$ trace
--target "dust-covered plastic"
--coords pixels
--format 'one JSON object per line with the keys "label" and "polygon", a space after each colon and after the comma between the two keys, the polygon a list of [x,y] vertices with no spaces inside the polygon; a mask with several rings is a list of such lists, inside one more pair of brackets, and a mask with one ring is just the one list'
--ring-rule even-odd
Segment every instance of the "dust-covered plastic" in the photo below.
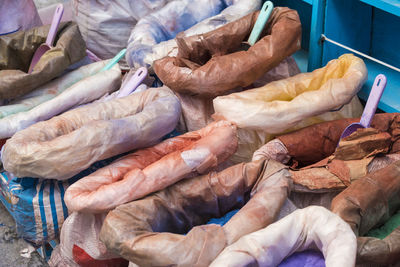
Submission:
{"label": "dust-covered plastic", "polygon": [[174,38],[181,31],[180,35],[190,36],[196,34],[201,34],[215,29],[257,10],[261,7],[261,0],[201,0],[197,1],[183,0],[176,0],[169,3],[164,7],[157,11],[141,19],[133,29],[128,42],[126,58],[129,65],[136,68],[142,66],[151,67],[154,61],[162,58],[168,55],[176,55],[177,51],[177,44]]}
{"label": "dust-covered plastic", "polygon": [[288,8],[279,7],[274,9],[259,41],[252,46],[246,51],[240,51],[241,45],[251,32],[259,12],[255,12],[207,33],[191,36],[178,36],[176,40],[178,44],[178,55],[174,57],[166,57],[154,62],[154,70],[163,83],[176,92],[205,96],[216,96],[235,88],[248,86],[267,72],[278,65],[283,60],[300,49],[301,29],[300,19],[296,11]]}
{"label": "dust-covered plastic", "polygon": [[261,266],[270,267],[277,266],[283,259],[296,251],[301,251],[315,246],[324,254],[326,267],[333,267],[340,266],[347,267],[351,267],[355,266],[357,243],[356,237],[347,223],[342,220],[339,216],[322,207],[315,206],[311,206],[304,209],[297,210],[275,223],[270,225],[266,228],[242,237],[238,241],[226,248],[222,252],[212,263],[209,267],[219,267],[248,266]]}
{"label": "dust-covered plastic", "polygon": [[[5,143],[2,155],[3,166],[7,170],[20,177],[25,176],[52,179],[64,180],[76,174],[90,166],[93,162],[111,157],[134,149],[148,146],[157,142],[165,135],[172,131],[176,126],[180,113],[180,107],[178,99],[167,87],[149,89],[141,93],[129,95],[129,96],[104,102],[92,103],[64,113],[49,120],[35,124],[28,128],[17,133]],[[98,85],[107,82],[100,78],[106,75],[106,71],[98,75],[95,89],[99,91]],[[119,68],[115,70],[119,74]]]}
{"label": "dust-covered plastic", "polygon": [[37,48],[46,41],[50,25],[43,26],[24,31],[21,31],[11,34],[0,36],[0,100],[5,99],[13,99],[24,95],[34,90],[39,86],[62,74],[63,71],[72,64],[82,59],[86,56],[86,47],[78,27],[73,21],[59,24],[55,38],[56,44],[42,56],[31,73],[27,73],[33,56]]}
{"label": "dust-covered plastic", "polygon": [[[204,173],[210,169],[217,166],[231,156],[236,150],[237,146],[236,127],[225,121],[220,121],[195,132],[190,132],[183,135],[168,139],[153,147],[137,151],[120,159],[73,184],[66,193],[65,200],[69,210],[90,213],[98,213],[108,211],[120,205],[147,195],[162,189],[190,175]],[[175,119],[176,124],[179,114],[176,114]]]}
{"label": "dust-covered plastic", "polygon": [[119,66],[115,65],[112,69],[90,76],[74,84],[52,99],[45,102],[27,111],[14,114],[0,119],[0,139],[11,137],[17,132],[22,130],[38,122],[50,119],[50,118],[77,106],[83,104],[89,103],[101,97],[107,93],[113,92],[119,88],[121,83],[121,72]]}
{"label": "dust-covered plastic", "polygon": [[[111,252],[118,254],[139,266],[208,266],[215,257],[221,252],[223,248],[233,243],[242,236],[267,226],[277,219],[290,191],[291,183],[287,168],[283,165],[274,161],[261,160],[256,162],[242,163],[228,168],[220,172],[211,172],[205,175],[181,181],[163,190],[139,200],[119,206],[108,214],[101,229],[100,238]],[[223,226],[212,224],[204,225],[210,218],[221,217],[233,209],[242,208]]]}

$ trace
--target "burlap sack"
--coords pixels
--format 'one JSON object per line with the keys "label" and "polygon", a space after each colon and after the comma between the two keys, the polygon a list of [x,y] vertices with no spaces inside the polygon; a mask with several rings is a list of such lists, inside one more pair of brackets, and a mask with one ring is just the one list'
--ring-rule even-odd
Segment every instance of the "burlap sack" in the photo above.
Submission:
{"label": "burlap sack", "polygon": [[27,73],[33,56],[37,48],[46,41],[50,25],[34,28],[26,31],[22,31],[11,34],[0,36],[0,99],[12,99],[28,93],[32,91],[41,85],[60,75],[67,67],[85,57],[86,55],[86,47],[77,25],[71,21],[66,23],[61,23],[58,28],[54,46],[42,56],[30,75]]}

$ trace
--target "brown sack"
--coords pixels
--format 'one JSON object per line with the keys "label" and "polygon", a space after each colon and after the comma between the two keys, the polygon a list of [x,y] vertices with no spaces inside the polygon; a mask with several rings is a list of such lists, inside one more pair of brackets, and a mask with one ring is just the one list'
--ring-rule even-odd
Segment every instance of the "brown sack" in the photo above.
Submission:
{"label": "brown sack", "polygon": [[[111,252],[116,253],[140,266],[208,266],[211,262],[224,248],[244,235],[265,227],[275,221],[290,191],[291,184],[290,177],[285,166],[274,161],[262,160],[254,162],[238,164],[218,173],[214,172],[194,178],[182,181],[176,184],[143,199],[119,206],[108,214],[101,230],[100,239]],[[222,227],[214,224],[204,225],[210,218],[220,217],[232,209],[245,206],[226,224]],[[249,202],[244,205],[249,198]]]}
{"label": "brown sack", "polygon": [[[350,225],[356,234],[362,236],[375,226],[377,226],[387,221],[392,214],[400,208],[400,161],[396,161],[388,166],[375,172],[369,174],[363,178],[356,181],[345,190],[334,198],[332,202],[331,210],[336,213]],[[372,266],[386,266],[397,262],[400,258],[400,238],[398,228],[382,241],[371,237],[359,237],[358,242],[357,263],[364,263],[375,264]]]}
{"label": "brown sack", "polygon": [[235,52],[241,47],[241,43],[246,41],[260,12],[255,12],[208,33],[187,37],[177,36],[177,40],[179,52],[177,57],[168,57],[155,61],[153,67],[158,77],[173,90],[180,93],[186,93],[194,95],[215,96],[220,95],[228,90],[249,85],[277,65],[284,59],[300,49],[301,25],[299,17],[296,11],[283,7],[276,7],[273,12],[262,34],[261,39],[246,51]]}
{"label": "brown sack", "polygon": [[377,238],[371,237],[358,237],[357,242],[357,264],[368,264],[365,266],[383,267],[395,263],[400,263],[400,227],[397,227],[392,233],[382,240]]}
{"label": "brown sack", "polygon": [[349,223],[353,230],[356,234],[362,236],[375,226],[381,224],[389,218],[393,212],[400,208],[400,161],[396,161],[388,166],[375,172],[369,174],[353,183],[341,193],[333,199],[331,209],[334,212],[340,215],[345,221]]}
{"label": "brown sack", "polygon": [[[339,141],[341,135],[345,128],[352,123],[359,122],[360,118],[353,118],[351,119],[343,119],[325,122],[313,125],[288,134],[282,135],[277,138],[281,141],[286,148],[295,165],[306,166],[317,162],[333,154]],[[391,124],[395,122],[393,118],[398,117],[396,121],[400,119],[399,113],[384,113],[375,115],[371,124],[371,127],[384,132],[388,131]],[[388,153],[394,153],[398,152],[392,150]]]}
{"label": "brown sack", "polygon": [[0,99],[12,99],[21,96],[30,92],[41,85],[60,75],[67,67],[85,57],[86,53],[86,47],[79,30],[78,26],[71,21],[66,23],[60,23],[55,40],[55,46],[44,54],[36,65],[32,73],[27,73],[33,56],[37,48],[46,41],[50,25],[34,28],[27,31],[22,31],[12,34],[0,36]]}

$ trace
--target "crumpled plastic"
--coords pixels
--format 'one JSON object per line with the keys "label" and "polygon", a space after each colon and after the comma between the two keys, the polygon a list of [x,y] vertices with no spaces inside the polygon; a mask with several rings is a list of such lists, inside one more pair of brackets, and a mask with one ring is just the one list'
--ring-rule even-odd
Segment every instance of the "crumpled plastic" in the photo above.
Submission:
{"label": "crumpled plastic", "polygon": [[[363,178],[356,181],[333,199],[331,210],[337,214],[350,225],[352,229],[357,236],[362,236],[375,226],[382,224],[389,219],[392,214],[400,208],[400,200],[399,196],[400,188],[400,161],[397,161],[384,168],[368,174]],[[382,241],[378,241],[373,238],[359,238],[358,258],[359,256],[361,261],[368,259],[368,263],[373,263],[385,266],[398,262],[400,258],[400,245],[398,237],[398,231],[394,230],[393,236],[390,235]]]}
{"label": "crumpled plastic", "polygon": [[302,73],[292,77],[270,83],[263,87],[232,94],[227,96],[221,96],[214,99],[215,117],[229,120],[235,123],[240,128],[259,130],[277,134],[295,126],[304,119],[338,108],[345,104],[348,104],[361,88],[367,77],[367,70],[365,64],[361,59],[350,54],[345,54],[338,58],[329,62],[325,67],[315,70],[310,73]]}
{"label": "crumpled plastic", "polygon": [[141,19],[133,29],[129,38],[127,48],[126,59],[129,65],[137,68],[142,66],[151,67],[154,61],[162,58],[170,54],[176,55],[177,51],[177,44],[174,38],[181,31],[180,35],[190,36],[196,34],[201,34],[213,30],[252,12],[258,10],[261,6],[261,0],[202,0],[198,1],[182,0],[176,0],[169,3],[164,7],[157,11]]}
{"label": "crumpled plastic", "polygon": [[15,134],[11,139],[7,140],[2,153],[3,167],[19,177],[33,177],[63,180],[69,178],[90,166],[94,162],[114,156],[134,149],[152,145],[174,129],[180,116],[180,103],[170,89],[164,87],[149,89],[143,92],[125,97],[104,102],[93,103],[64,113],[49,120],[35,124],[30,127]]}
{"label": "crumpled plastic", "polygon": [[11,137],[17,132],[22,130],[38,122],[49,119],[61,113],[79,105],[88,103],[101,97],[107,93],[113,92],[118,89],[121,83],[121,72],[117,63],[112,69],[95,74],[84,79],[74,84],[52,99],[45,102],[27,111],[14,114],[0,119],[0,139]]}
{"label": "crumpled plastic", "polygon": [[226,118],[238,125],[239,144],[237,153],[231,158],[232,162],[250,161],[255,151],[279,134],[290,132],[321,122],[345,118],[360,117],[363,109],[356,94],[361,87],[365,80],[367,72],[365,65],[361,59],[351,55],[346,55],[330,62],[326,66],[311,73],[304,73],[282,80],[272,82],[262,87],[215,98],[213,102],[215,112],[214,119]]}
{"label": "crumpled plastic", "polygon": [[304,209],[294,211],[293,213],[263,229],[242,237],[238,241],[224,249],[220,255],[213,261],[210,267],[216,267],[221,266],[225,267],[242,266],[276,266],[288,255],[315,246],[324,253],[326,267],[333,267],[339,266],[348,267],[353,267],[355,263],[357,247],[357,241],[355,236],[350,227],[337,215],[322,207],[315,206],[311,206]]}
{"label": "crumpled plastic", "polygon": [[[253,159],[257,159],[261,156],[265,157],[269,159],[274,159],[285,164],[291,161],[289,164],[293,167],[302,167],[311,165],[333,154],[339,142],[340,137],[345,128],[352,123],[360,121],[360,118],[351,118],[329,121],[315,124],[293,132],[279,136],[258,149],[253,155]],[[392,147],[389,153],[396,153],[400,151],[396,148],[399,142],[399,129],[398,124],[400,120],[400,113],[382,113],[380,114],[375,114],[371,123],[371,127],[383,132],[389,132],[392,136]],[[313,136],[313,138],[308,137]]]}
{"label": "crumpled plastic", "polygon": [[22,31],[27,30],[34,27],[41,26],[42,22],[40,18],[34,3],[33,0],[21,0],[17,1],[13,0],[2,0],[0,7],[0,14],[3,14],[0,17],[0,36],[18,31]]}
{"label": "crumpled plastic", "polygon": [[[128,39],[131,31],[139,19],[161,8],[172,0],[116,0],[112,1],[106,0],[87,1],[77,0],[73,0],[73,11],[74,19],[77,23],[88,48],[92,52],[101,59],[109,59],[115,56],[121,49],[126,48]],[[124,57],[120,62],[123,68],[127,67]]]}
{"label": "crumpled plastic", "polygon": [[[195,132],[191,132],[164,141],[156,146],[137,151],[122,158],[84,178],[75,183],[66,191],[65,200],[68,210],[90,213],[106,212],[120,205],[145,196],[156,191],[161,190],[185,177],[189,174],[201,174],[225,161],[236,151],[237,146],[236,127],[227,121],[219,121]],[[176,114],[174,127],[180,114]]]}
{"label": "crumpled plastic", "polygon": [[[178,127],[179,130],[184,132],[197,130],[205,126],[213,121],[211,115],[214,114],[213,101],[213,97],[196,96],[182,93],[176,93],[176,94],[180,100],[182,108],[181,118]],[[291,56],[282,61],[279,65],[266,73],[259,79],[253,82],[251,86],[261,86],[273,81],[284,79],[299,73],[301,73],[295,61]],[[238,88],[222,93],[224,95],[244,90],[246,88]]]}
{"label": "crumpled plastic", "polygon": [[128,262],[119,256],[112,253],[108,252],[104,244],[100,241],[98,236],[104,219],[107,214],[89,214],[77,213],[75,212],[68,216],[61,229],[60,244],[53,251],[50,259],[48,263],[52,267],[119,267],[124,267],[128,266]]}
{"label": "crumpled plastic", "polygon": [[[288,8],[276,7],[272,13],[270,18],[265,27],[260,40],[246,51],[236,52],[249,35],[260,12],[255,12],[207,33],[187,37],[183,36],[177,36],[176,40],[178,44],[178,57],[168,57],[155,61],[153,67],[160,80],[176,92],[205,96],[216,96],[237,87],[246,87],[277,65],[284,59],[300,49],[301,25],[297,12]],[[230,75],[221,75],[225,73]]]}
{"label": "crumpled plastic", "polygon": [[[119,206],[108,214],[101,229],[100,238],[110,251],[119,255],[140,266],[208,266],[224,247],[234,242],[243,235],[262,228],[275,221],[290,192],[291,181],[286,168],[277,162],[260,160],[256,162],[242,163],[226,169],[218,173],[214,172],[201,176],[181,181],[163,190],[139,200]],[[211,218],[220,217],[229,211],[242,206],[241,210],[230,219],[228,223],[223,226],[213,224],[203,225]]]}
{"label": "crumpled plastic", "polygon": [[60,75],[70,65],[80,60],[86,56],[86,47],[79,30],[78,26],[71,21],[66,23],[61,23],[58,28],[55,40],[55,46],[45,53],[40,59],[31,73],[27,74],[34,53],[39,46],[46,41],[50,25],[43,26],[25,31],[21,31],[11,34],[0,36],[0,99],[11,99],[19,97],[28,93],[34,90],[41,85]]}
{"label": "crumpled plastic", "polygon": [[400,227],[398,227],[383,240],[378,238],[368,237],[358,237],[357,242],[358,242],[357,257],[357,264],[365,264],[371,266],[372,263],[375,266],[387,266],[390,264],[398,264],[400,261]]}
{"label": "crumpled plastic", "polygon": [[80,68],[65,74],[39,87],[34,91],[14,100],[3,106],[0,106],[0,119],[7,116],[20,112],[27,111],[55,97],[77,82],[96,73],[103,67],[104,67],[107,61],[101,61],[93,64],[86,65]]}
{"label": "crumpled plastic", "polygon": [[[400,208],[400,161],[396,161],[386,167],[371,173],[363,178],[356,181],[334,198],[332,202],[331,210],[338,215],[349,224],[354,232],[358,236],[362,236],[375,226],[383,223],[389,219],[392,214]],[[358,238],[358,250],[357,257],[362,261],[368,260],[368,263],[372,263],[385,266],[396,263],[400,260],[400,244],[397,229],[392,234],[382,241],[375,240],[375,238]]]}

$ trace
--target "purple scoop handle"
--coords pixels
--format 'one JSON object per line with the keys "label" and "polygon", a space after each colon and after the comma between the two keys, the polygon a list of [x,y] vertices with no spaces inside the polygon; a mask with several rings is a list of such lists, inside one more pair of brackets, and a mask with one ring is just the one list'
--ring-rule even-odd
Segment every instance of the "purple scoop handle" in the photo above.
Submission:
{"label": "purple scoop handle", "polygon": [[64,8],[62,4],[58,4],[60,5],[57,5],[49,31],[47,36],[46,43],[49,47],[52,47],[53,45],[57,30],[58,27],[60,23],[64,10]]}
{"label": "purple scoop handle", "polygon": [[375,79],[374,83],[369,96],[365,107],[361,118],[360,123],[364,128],[368,128],[376,111],[379,102],[386,86],[387,80],[384,74],[379,74]]}
{"label": "purple scoop handle", "polygon": [[146,68],[145,67],[141,67],[130,77],[129,81],[128,81],[124,84],[123,88],[121,88],[119,93],[117,97],[119,97],[118,98],[127,96],[133,92],[140,84],[145,78],[146,77],[148,72]]}

